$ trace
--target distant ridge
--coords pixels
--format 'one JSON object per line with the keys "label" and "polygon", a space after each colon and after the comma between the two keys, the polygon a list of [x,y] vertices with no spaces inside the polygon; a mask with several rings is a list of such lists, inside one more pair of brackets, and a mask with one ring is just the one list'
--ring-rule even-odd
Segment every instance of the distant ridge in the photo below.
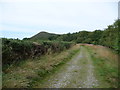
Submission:
{"label": "distant ridge", "polygon": [[35,35],[30,38],[32,40],[39,40],[37,39],[42,40],[48,40],[50,37],[59,36],[59,34],[50,33],[43,31],[41,32],[39,32],[39,33]]}

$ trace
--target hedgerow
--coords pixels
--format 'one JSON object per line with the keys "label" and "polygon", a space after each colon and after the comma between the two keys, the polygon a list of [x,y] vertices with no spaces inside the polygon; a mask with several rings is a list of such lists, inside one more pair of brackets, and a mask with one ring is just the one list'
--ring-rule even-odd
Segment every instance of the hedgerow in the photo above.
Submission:
{"label": "hedgerow", "polygon": [[25,60],[29,58],[33,58],[40,57],[42,55],[48,54],[49,52],[52,53],[58,53],[66,49],[69,49],[74,43],[69,42],[55,41],[49,41],[35,42],[27,40],[10,39],[3,38],[2,39],[2,62],[3,66],[12,64],[13,63],[20,62],[21,60]]}

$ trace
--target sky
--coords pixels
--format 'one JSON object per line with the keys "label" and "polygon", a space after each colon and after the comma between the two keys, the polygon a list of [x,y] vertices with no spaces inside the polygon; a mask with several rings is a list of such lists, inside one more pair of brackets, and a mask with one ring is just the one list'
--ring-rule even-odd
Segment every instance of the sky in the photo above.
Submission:
{"label": "sky", "polygon": [[52,33],[61,34],[77,32],[84,30],[88,31],[101,30],[105,29],[109,25],[113,24],[114,22],[118,17],[118,1],[120,0],[89,0],[89,3],[88,0],[1,0],[0,3],[0,37],[11,38],[17,38],[21,39],[27,37],[31,37],[39,32],[44,31]]}

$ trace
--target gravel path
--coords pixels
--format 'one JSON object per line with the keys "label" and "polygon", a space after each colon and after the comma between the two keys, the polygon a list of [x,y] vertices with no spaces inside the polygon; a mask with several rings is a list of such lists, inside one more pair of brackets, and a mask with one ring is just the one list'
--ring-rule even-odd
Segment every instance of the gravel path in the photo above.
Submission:
{"label": "gravel path", "polygon": [[89,53],[86,48],[82,47],[81,46],[80,51],[77,55],[72,58],[74,59],[72,59],[63,66],[56,72],[53,75],[49,76],[46,78],[45,79],[42,83],[38,83],[35,87],[40,88],[91,88],[96,87],[98,86],[98,82],[94,75],[94,67],[92,63],[92,62],[91,58],[92,59]]}

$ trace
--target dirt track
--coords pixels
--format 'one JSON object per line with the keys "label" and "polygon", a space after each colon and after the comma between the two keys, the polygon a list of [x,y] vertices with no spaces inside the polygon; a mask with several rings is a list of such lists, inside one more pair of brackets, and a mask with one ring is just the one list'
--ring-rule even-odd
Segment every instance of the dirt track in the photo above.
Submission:
{"label": "dirt track", "polygon": [[92,63],[92,59],[91,56],[85,47],[81,47],[80,50],[80,52],[76,55],[68,62],[52,75],[47,77],[42,83],[36,83],[38,84],[34,87],[43,88],[70,88],[91,88],[96,87],[98,86],[98,82],[94,74],[94,67]]}

